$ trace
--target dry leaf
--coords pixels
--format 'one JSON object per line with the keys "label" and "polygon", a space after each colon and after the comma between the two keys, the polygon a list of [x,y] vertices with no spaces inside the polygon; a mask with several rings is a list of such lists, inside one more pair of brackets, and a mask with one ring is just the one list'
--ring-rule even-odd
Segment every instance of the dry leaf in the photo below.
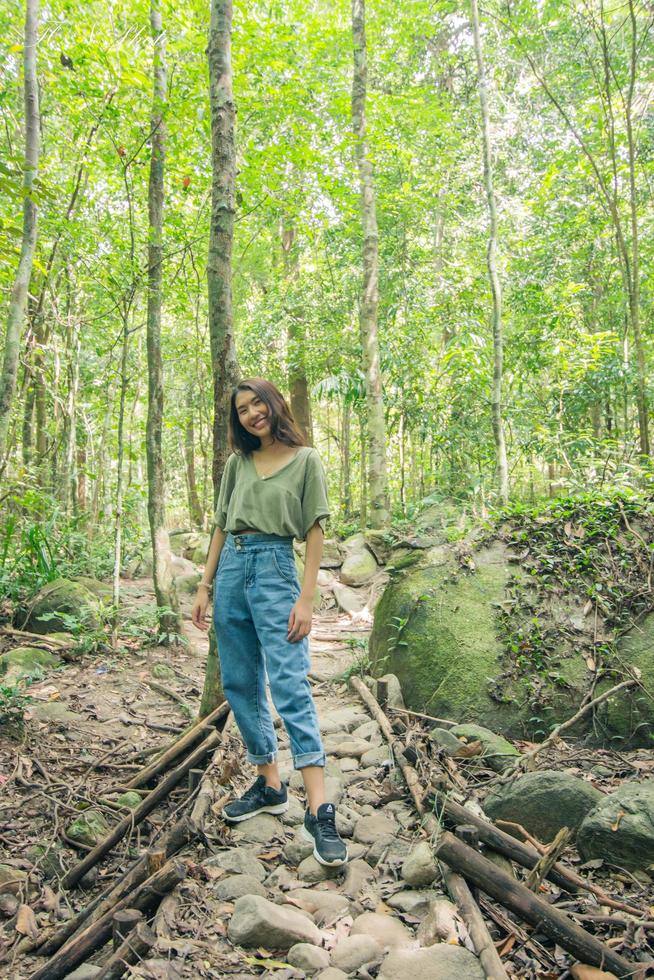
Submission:
{"label": "dry leaf", "polygon": [[452,758],[461,759],[470,758],[481,754],[482,748],[480,741],[474,741],[467,744],[463,745],[453,753]]}
{"label": "dry leaf", "polygon": [[571,977],[575,980],[614,980],[614,974],[613,974],[585,964],[577,963],[570,968]]}
{"label": "dry leaf", "polygon": [[59,904],[60,900],[58,895],[47,885],[44,885],[43,890],[42,905],[45,910],[57,914],[59,910]]}
{"label": "dry leaf", "polygon": [[21,904],[18,911],[15,928],[18,933],[31,939],[35,939],[39,932],[34,913],[29,905]]}
{"label": "dry leaf", "polygon": [[620,823],[622,819],[625,815],[625,810],[620,810],[617,815],[615,822],[611,826],[612,832],[617,832],[619,828]]}
{"label": "dry leaf", "polygon": [[276,848],[265,852],[260,853],[256,856],[261,860],[268,861],[276,859],[281,853],[281,848]]}
{"label": "dry leaf", "polygon": [[596,669],[596,664],[594,658],[591,656],[586,656],[585,661],[588,669],[594,672]]}

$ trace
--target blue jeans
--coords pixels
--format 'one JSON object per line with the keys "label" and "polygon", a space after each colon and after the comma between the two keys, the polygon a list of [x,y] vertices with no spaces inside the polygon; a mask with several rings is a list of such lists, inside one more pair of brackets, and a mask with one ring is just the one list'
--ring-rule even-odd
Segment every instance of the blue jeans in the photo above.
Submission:
{"label": "blue jeans", "polygon": [[269,682],[272,699],[288,733],[295,768],[325,765],[325,755],[320,736],[316,710],[307,676],[310,666],[307,637],[294,643],[287,639],[289,612],[301,593],[291,539],[263,533],[229,534],[222,549],[215,579],[213,616],[218,646],[223,688],[246,746],[248,760],[254,765],[276,761],[277,740],[266,695],[266,673]]}

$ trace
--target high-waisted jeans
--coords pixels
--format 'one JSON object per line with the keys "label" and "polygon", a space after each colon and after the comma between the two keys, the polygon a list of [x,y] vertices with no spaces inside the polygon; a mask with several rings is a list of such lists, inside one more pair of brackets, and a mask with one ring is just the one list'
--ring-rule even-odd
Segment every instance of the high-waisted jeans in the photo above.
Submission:
{"label": "high-waisted jeans", "polygon": [[325,766],[325,759],[316,712],[307,676],[310,666],[307,638],[294,642],[287,640],[289,614],[300,593],[291,539],[262,533],[234,534],[228,533],[222,550],[215,579],[213,612],[224,693],[229,703],[246,746],[248,760],[253,764],[267,764],[276,760],[277,740],[266,695],[266,673],[269,682],[272,699],[289,735],[294,767]]}

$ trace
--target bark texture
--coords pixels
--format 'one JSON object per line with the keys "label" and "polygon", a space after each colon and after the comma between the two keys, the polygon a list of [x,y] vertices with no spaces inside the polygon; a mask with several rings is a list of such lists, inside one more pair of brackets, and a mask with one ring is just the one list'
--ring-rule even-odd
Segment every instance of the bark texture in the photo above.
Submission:
{"label": "bark texture", "polygon": [[10,298],[0,384],[0,465],[7,455],[9,426],[17,376],[22,326],[24,320],[37,236],[37,207],[31,194],[38,170],[40,143],[40,117],[36,62],[38,23],[38,0],[27,0],[26,5],[24,51],[23,56],[25,124],[25,164],[23,176],[23,225],[20,258]]}
{"label": "bark texture", "polygon": [[508,502],[509,488],[508,467],[502,410],[503,349],[502,300],[501,284],[497,268],[498,230],[497,213],[493,181],[490,128],[486,80],[481,42],[477,0],[471,0],[472,21],[474,45],[478,71],[478,89],[481,112],[484,180],[489,216],[489,235],[487,251],[487,262],[492,298],[493,362],[493,376],[491,400],[492,426],[496,452],[496,462],[500,496],[502,503]]}
{"label": "bark texture", "polygon": [[146,429],[146,445],[148,484],[148,509],[153,555],[153,579],[160,624],[164,633],[171,637],[181,634],[182,628],[172,570],[169,535],[165,525],[165,492],[162,435],[164,400],[161,343],[164,182],[166,140],[165,107],[167,102],[165,44],[159,0],[151,0],[150,14],[151,28],[154,41],[153,97],[151,121],[152,137],[148,197],[149,232],[148,245],[147,357],[148,367],[148,409]]}
{"label": "bark texture", "polygon": [[352,0],[352,27],[354,62],[352,93],[352,119],[360,184],[360,202],[363,233],[363,279],[360,306],[360,323],[364,360],[368,432],[368,481],[371,521],[376,528],[388,525],[389,517],[386,464],[386,438],[378,337],[378,234],[373,169],[370,159],[366,130],[367,54],[364,0]]}
{"label": "bark texture", "polygon": [[[287,348],[288,380],[291,412],[310,445],[313,445],[313,427],[309,387],[306,372],[305,333],[300,311],[293,304],[292,308],[286,303],[286,310],[288,317]],[[282,228],[281,236],[287,294],[294,289],[298,275],[298,266],[297,251],[294,247],[295,243],[295,230],[292,225],[285,223]]]}

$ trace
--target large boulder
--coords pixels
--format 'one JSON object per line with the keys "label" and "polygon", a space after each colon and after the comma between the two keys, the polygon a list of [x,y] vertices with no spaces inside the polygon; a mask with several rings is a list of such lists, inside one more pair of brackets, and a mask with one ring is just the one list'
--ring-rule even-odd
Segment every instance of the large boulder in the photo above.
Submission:
{"label": "large boulder", "polygon": [[367,550],[356,551],[348,554],[341,567],[340,574],[341,581],[346,585],[353,586],[360,586],[370,581],[376,573],[378,567],[375,559],[371,552]]}
{"label": "large boulder", "polygon": [[495,771],[500,772],[511,767],[520,755],[519,751],[503,737],[481,726],[474,724],[456,725],[449,730],[449,734],[460,739],[464,739],[468,742],[480,741],[482,750],[481,761]]}
{"label": "large boulder", "polygon": [[16,683],[22,679],[42,675],[45,669],[57,666],[60,662],[56,656],[44,650],[33,647],[18,647],[0,656],[0,677],[3,683],[10,686]]}
{"label": "large boulder", "polygon": [[[373,671],[378,676],[390,671],[398,676],[407,708],[463,723],[473,722],[505,736],[541,739],[557,724],[574,715],[595,677],[587,652],[593,640],[593,617],[584,615],[586,596],[567,594],[551,602],[550,621],[559,633],[571,636],[574,642],[540,645],[530,605],[536,588],[508,545],[498,540],[480,546],[443,544],[418,553],[418,562],[400,571],[397,564],[376,611],[369,647]],[[630,737],[632,744],[648,745],[654,717],[654,699],[646,695],[654,691],[654,659],[649,655],[654,637],[654,614],[645,640],[634,637],[621,645],[622,660],[640,667],[645,690],[623,691],[608,703],[601,718],[606,740]],[[585,719],[575,731],[587,730],[591,720]],[[639,722],[633,723],[635,710]]]}
{"label": "large boulder", "polygon": [[43,634],[64,630],[70,625],[62,615],[73,618],[87,629],[92,630],[99,629],[102,621],[101,604],[97,597],[84,585],[74,580],[60,578],[47,584],[29,601],[29,613],[22,627],[28,631]]}
{"label": "large boulder", "polygon": [[550,842],[563,826],[575,831],[589,812],[595,808],[602,799],[602,794],[590,784],[570,774],[553,770],[543,770],[528,773],[501,787],[484,800],[483,809],[494,821],[499,819],[517,823],[544,842]]}
{"label": "large boulder", "polygon": [[645,870],[654,863],[654,778],[638,783],[629,782],[624,784],[615,792],[601,799],[596,807],[588,813],[578,829],[577,846],[584,860],[602,858],[608,863],[632,869]]}

